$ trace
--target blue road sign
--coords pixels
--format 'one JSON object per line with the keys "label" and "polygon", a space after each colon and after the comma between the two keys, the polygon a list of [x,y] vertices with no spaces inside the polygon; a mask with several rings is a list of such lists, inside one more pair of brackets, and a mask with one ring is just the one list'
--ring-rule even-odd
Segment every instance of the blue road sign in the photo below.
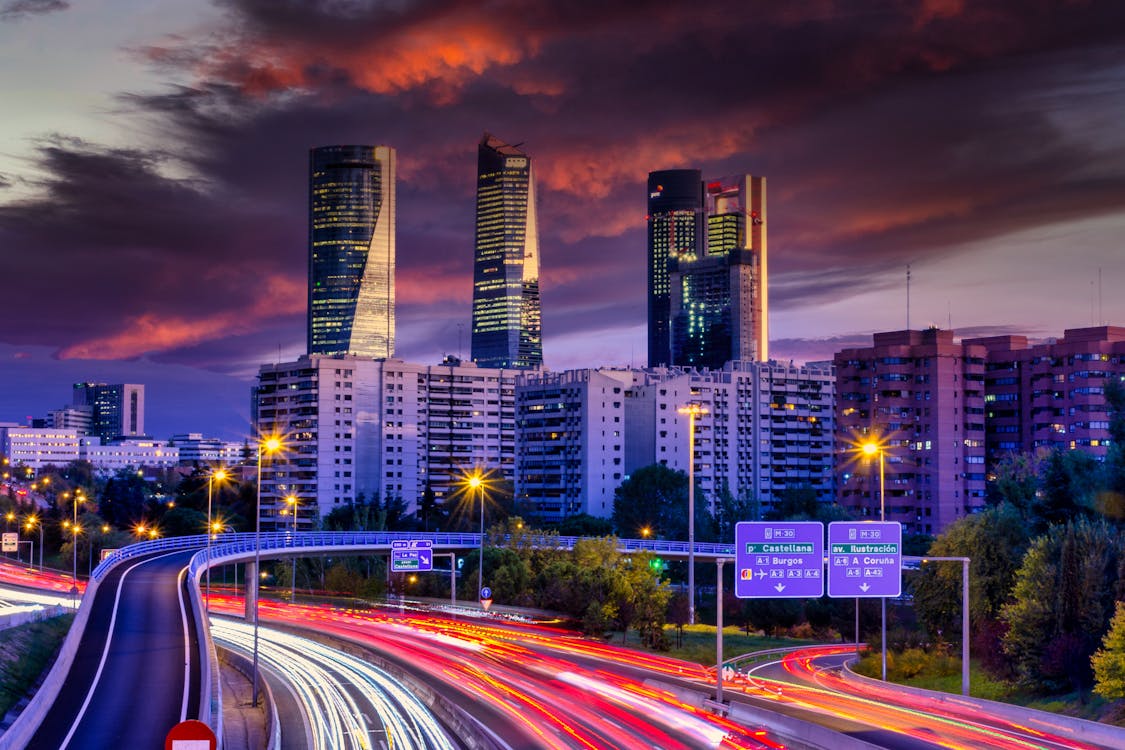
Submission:
{"label": "blue road sign", "polygon": [[391,568],[393,572],[427,572],[433,570],[432,541],[428,540],[392,540]]}
{"label": "blue road sign", "polygon": [[735,595],[740,598],[818,598],[824,594],[823,562],[824,530],[821,522],[741,522],[736,524],[736,566]]}
{"label": "blue road sign", "polygon": [[828,596],[840,598],[862,598],[895,597],[901,595],[902,545],[902,530],[899,522],[833,522],[829,524]]}
{"label": "blue road sign", "polygon": [[492,592],[490,587],[482,587],[480,591],[480,600],[492,599]]}

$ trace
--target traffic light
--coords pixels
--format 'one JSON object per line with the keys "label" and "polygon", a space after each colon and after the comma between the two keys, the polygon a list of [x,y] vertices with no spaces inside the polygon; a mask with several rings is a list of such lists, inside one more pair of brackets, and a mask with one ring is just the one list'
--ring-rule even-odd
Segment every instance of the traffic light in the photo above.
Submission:
{"label": "traffic light", "polygon": [[657,573],[661,572],[665,569],[665,565],[664,560],[658,557],[654,557],[649,559],[649,566],[652,571]]}

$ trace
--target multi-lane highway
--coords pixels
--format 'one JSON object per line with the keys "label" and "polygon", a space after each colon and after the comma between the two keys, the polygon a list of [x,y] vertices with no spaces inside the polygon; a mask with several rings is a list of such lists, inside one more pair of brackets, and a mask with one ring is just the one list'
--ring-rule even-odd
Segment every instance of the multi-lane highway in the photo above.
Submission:
{"label": "multi-lane highway", "polygon": [[191,609],[185,600],[181,573],[192,553],[176,552],[141,558],[118,565],[98,586],[94,600],[83,604],[93,608],[72,666],[61,690],[27,747],[31,750],[58,750],[94,748],[160,748],[170,727],[187,718],[198,718],[200,689],[199,651]]}

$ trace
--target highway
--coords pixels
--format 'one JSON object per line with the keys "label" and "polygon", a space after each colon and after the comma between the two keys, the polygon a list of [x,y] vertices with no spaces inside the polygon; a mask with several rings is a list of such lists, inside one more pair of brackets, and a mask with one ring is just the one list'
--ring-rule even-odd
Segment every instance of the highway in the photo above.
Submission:
{"label": "highway", "polygon": [[[259,630],[259,652],[261,667],[275,672],[277,690],[290,690],[304,721],[288,721],[282,728],[283,746],[288,747],[307,747],[313,750],[367,750],[373,747],[388,747],[406,750],[453,750],[464,746],[447,733],[427,706],[391,675],[359,659],[306,638],[262,626]],[[238,650],[248,657],[252,650],[253,628],[245,622],[212,617],[212,635],[217,645]]]}
{"label": "highway", "polygon": [[117,566],[97,587],[90,617],[71,670],[61,690],[27,747],[31,750],[58,750],[96,748],[161,748],[169,728],[186,718],[198,718],[200,694],[198,648],[190,612],[177,581],[192,552],[157,554]]}

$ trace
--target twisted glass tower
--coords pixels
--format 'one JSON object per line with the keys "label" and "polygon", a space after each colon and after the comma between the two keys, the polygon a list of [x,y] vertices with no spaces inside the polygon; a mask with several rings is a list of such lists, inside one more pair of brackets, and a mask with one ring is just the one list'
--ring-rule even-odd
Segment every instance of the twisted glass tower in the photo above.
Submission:
{"label": "twisted glass tower", "polygon": [[542,366],[539,283],[539,255],[534,183],[530,158],[516,147],[485,133],[478,147],[478,164],[471,357],[480,366],[502,368],[536,368]]}
{"label": "twisted glass tower", "polygon": [[310,151],[308,325],[308,354],[345,354],[386,359],[394,354],[395,319],[394,315],[395,231],[395,150],[389,147],[348,145],[315,148]]}

